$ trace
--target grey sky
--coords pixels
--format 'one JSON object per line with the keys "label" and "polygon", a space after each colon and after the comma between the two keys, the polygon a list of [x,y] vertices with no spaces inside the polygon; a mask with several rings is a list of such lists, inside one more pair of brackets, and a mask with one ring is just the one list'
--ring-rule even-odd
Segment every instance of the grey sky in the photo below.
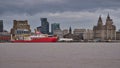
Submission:
{"label": "grey sky", "polygon": [[19,20],[23,20],[27,19],[29,22],[32,28],[33,29],[39,25],[40,27],[40,17],[47,17],[49,22],[52,23],[56,22],[61,24],[61,28],[68,28],[70,26],[74,28],[91,28],[92,30],[93,25],[96,25],[97,23],[98,16],[101,14],[103,18],[104,22],[105,22],[104,18],[105,19],[108,13],[110,13],[111,18],[112,18],[115,25],[117,25],[117,28],[120,29],[120,25],[119,21],[120,15],[120,7],[119,9],[120,4],[120,0],[0,0],[0,19],[3,19],[5,24],[4,25],[9,27],[5,27],[5,29],[9,29],[12,28],[12,24],[14,19]]}
{"label": "grey sky", "polygon": [[0,0],[0,9],[1,7],[0,14],[6,13],[4,12],[20,13],[35,14],[41,12],[56,12],[71,11],[78,11],[91,9],[100,8],[119,8],[120,4],[119,5],[120,1],[120,0]]}

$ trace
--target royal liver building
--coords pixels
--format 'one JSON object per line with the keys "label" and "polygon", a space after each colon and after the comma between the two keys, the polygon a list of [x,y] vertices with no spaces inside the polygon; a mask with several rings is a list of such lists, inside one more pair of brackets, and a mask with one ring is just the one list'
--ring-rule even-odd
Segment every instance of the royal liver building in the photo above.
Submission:
{"label": "royal liver building", "polygon": [[97,26],[95,26],[93,27],[94,35],[94,39],[98,39],[102,41],[109,40],[115,40],[116,38],[116,27],[117,26],[113,25],[113,22],[109,15],[110,14],[108,14],[105,25],[103,25],[102,19],[100,15],[98,21]]}

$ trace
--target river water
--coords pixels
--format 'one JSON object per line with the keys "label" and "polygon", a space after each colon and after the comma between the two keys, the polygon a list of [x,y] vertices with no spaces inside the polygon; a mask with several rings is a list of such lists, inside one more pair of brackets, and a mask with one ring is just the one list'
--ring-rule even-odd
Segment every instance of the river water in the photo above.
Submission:
{"label": "river water", "polygon": [[120,43],[0,43],[0,68],[120,68]]}

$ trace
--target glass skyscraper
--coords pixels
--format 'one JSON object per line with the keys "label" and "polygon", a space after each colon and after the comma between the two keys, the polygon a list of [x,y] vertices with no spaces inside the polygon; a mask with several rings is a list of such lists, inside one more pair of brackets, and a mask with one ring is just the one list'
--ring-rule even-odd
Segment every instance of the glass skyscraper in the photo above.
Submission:
{"label": "glass skyscraper", "polygon": [[41,18],[41,26],[37,28],[41,33],[45,34],[49,34],[49,21],[48,23],[47,18]]}
{"label": "glass skyscraper", "polygon": [[52,35],[54,31],[58,29],[60,29],[60,24],[58,23],[55,23],[51,24],[51,29]]}
{"label": "glass skyscraper", "polygon": [[3,20],[0,20],[0,32],[3,32]]}

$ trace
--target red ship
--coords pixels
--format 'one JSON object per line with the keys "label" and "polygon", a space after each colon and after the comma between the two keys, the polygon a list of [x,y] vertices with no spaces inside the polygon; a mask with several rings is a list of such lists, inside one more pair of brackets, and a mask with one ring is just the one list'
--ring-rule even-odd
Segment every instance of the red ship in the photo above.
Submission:
{"label": "red ship", "polygon": [[27,42],[29,42],[27,43],[32,42],[56,42],[57,40],[57,38],[55,37],[47,37],[43,38],[34,38],[30,40],[12,40],[13,43],[18,42],[19,43],[20,42],[24,42],[22,43]]}
{"label": "red ship", "polygon": [[16,43],[31,43],[38,42],[36,43],[43,42],[57,42],[57,40],[58,38],[53,36],[49,36],[46,34],[42,34],[38,32],[37,31],[35,35],[32,35],[26,38],[17,40],[11,40],[11,42]]}

